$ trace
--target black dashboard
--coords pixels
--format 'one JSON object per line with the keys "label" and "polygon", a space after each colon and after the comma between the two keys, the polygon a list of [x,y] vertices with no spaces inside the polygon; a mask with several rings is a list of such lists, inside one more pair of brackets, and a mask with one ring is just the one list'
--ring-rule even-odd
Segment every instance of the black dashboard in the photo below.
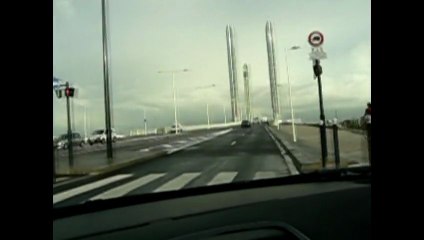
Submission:
{"label": "black dashboard", "polygon": [[90,202],[83,205],[54,209],[53,230],[53,239],[169,239],[178,240],[205,239],[211,240],[240,239],[371,239],[371,194],[370,173],[328,172],[330,173],[313,173],[306,176],[294,176],[278,179],[261,180],[250,182],[183,190],[177,191],[143,195],[103,201]]}

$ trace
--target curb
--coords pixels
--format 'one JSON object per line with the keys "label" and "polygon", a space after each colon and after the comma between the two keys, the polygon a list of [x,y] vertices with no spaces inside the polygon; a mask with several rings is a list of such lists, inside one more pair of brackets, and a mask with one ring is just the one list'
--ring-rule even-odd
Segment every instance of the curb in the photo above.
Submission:
{"label": "curb", "polygon": [[[288,142],[285,140],[281,138],[276,134],[275,133],[273,128],[269,127],[266,127],[270,130],[269,131],[281,145],[284,149],[285,150],[287,155],[293,160],[293,162],[297,169],[297,171],[303,174],[312,172],[317,171],[322,169],[322,163],[319,161],[302,161],[303,157],[304,158],[302,154],[293,146]],[[329,164],[329,161],[326,163]]]}
{"label": "curb", "polygon": [[296,161],[289,153],[285,147],[284,148],[278,139],[277,141],[277,137],[270,131],[268,126],[266,126],[265,129],[268,134],[274,142],[280,151],[280,153],[284,160],[287,166],[290,173],[290,175],[297,175],[299,174],[298,167],[293,163]]}
{"label": "curb", "polygon": [[[305,159],[302,153],[295,147],[290,143],[276,134],[275,133],[276,130],[268,126],[270,132],[277,140],[282,146],[285,150],[287,154],[293,159],[293,162],[297,169],[301,173],[308,173],[336,168],[335,159],[328,157],[326,164],[326,168],[323,168],[321,160],[316,160],[314,161],[309,159]],[[340,161],[340,168],[345,168],[349,167],[349,164],[355,164],[353,162]]]}

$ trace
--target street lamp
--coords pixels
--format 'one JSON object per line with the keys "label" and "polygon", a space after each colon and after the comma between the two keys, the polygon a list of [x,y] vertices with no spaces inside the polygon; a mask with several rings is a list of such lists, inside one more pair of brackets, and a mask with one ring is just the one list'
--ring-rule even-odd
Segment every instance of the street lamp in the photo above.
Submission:
{"label": "street lamp", "polygon": [[145,109],[143,109],[143,113],[144,119],[143,118],[144,124],[144,135],[147,135],[147,121],[146,116]]}
{"label": "street lamp", "polygon": [[[84,142],[87,142],[88,136],[88,130],[87,123],[88,125],[87,114],[87,103],[84,103],[84,101],[81,102],[77,101],[72,101],[72,105],[76,104],[78,106],[83,108],[83,112],[84,134]],[[74,111],[74,107],[72,106],[71,105],[71,110],[73,117],[72,121],[74,122],[73,125],[74,130],[75,128]]]}
{"label": "street lamp", "polygon": [[[209,109],[209,105],[207,102],[206,107],[207,120],[208,124],[208,129],[210,129],[210,120]],[[216,86],[215,84],[210,84],[212,85],[201,87],[194,88],[197,90],[202,89],[207,89],[212,88]],[[224,109],[224,115],[225,113],[225,107]],[[226,119],[225,120],[226,122]]]}
{"label": "street lamp", "polygon": [[208,102],[206,106],[207,110],[206,108],[207,115],[208,129],[210,129],[210,123],[209,110],[209,106]]}
{"label": "street lamp", "polygon": [[289,49],[285,48],[285,57],[286,67],[287,77],[289,89],[289,100],[291,111],[292,126],[293,136],[293,141],[296,142],[296,133],[294,119],[294,112],[292,100],[292,95],[290,79],[289,74],[289,70],[287,56],[287,51],[290,50],[297,50],[301,48],[298,46],[293,46]]}
{"label": "street lamp", "polygon": [[178,134],[178,129],[177,112],[177,104],[176,97],[175,80],[175,76],[174,76],[176,73],[187,72],[190,70],[188,69],[180,69],[178,70],[169,70],[165,71],[161,70],[157,72],[160,73],[171,73],[172,75],[173,94],[174,104],[174,112],[175,130],[175,134]]}
{"label": "street lamp", "polygon": [[223,105],[224,119],[224,123],[226,126],[227,122],[227,119],[225,105]]}

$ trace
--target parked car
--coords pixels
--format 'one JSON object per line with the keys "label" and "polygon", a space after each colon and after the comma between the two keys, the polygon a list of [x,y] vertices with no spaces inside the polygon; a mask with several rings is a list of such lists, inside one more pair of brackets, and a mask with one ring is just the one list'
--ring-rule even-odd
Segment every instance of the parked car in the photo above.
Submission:
{"label": "parked car", "polygon": [[[95,130],[88,139],[88,143],[91,145],[95,144],[96,143],[106,143],[107,134],[106,136],[107,131],[104,129],[97,129],[99,130]],[[114,129],[112,129],[112,141],[115,142],[118,138],[118,137]]]}
{"label": "parked car", "polygon": [[[60,149],[67,149],[68,147],[68,134],[62,134],[59,138],[57,144],[57,148]],[[84,143],[84,141],[80,134],[75,132],[73,133],[72,134],[72,143],[74,146],[78,146],[83,147]]]}

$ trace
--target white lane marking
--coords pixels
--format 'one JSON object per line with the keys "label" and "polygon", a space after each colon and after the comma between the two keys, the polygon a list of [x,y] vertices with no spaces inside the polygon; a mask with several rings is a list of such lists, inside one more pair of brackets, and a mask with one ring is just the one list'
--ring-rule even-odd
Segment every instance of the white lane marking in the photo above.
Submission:
{"label": "white lane marking", "polygon": [[348,166],[349,168],[354,167],[352,168],[356,167],[360,167],[369,166],[369,163],[357,163],[353,164],[349,164]]}
{"label": "white lane marking", "polygon": [[95,196],[89,200],[106,199],[120,197],[130,192],[131,191],[136,189],[144,185],[148,184],[148,183],[165,175],[165,173],[159,173],[155,174],[150,174],[139,178],[135,180],[118,187],[114,188],[110,190]]}
{"label": "white lane marking", "polygon": [[60,178],[56,178],[56,182],[64,181],[70,178],[71,177],[58,177]]}
{"label": "white lane marking", "polygon": [[232,182],[234,178],[235,178],[238,173],[239,172],[221,172],[218,174],[209,182],[206,184],[209,185],[222,184]]}
{"label": "white lane marking", "polygon": [[186,151],[190,151],[199,149],[199,147],[197,146],[191,146],[193,147],[188,147],[186,150]]}
{"label": "white lane marking", "polygon": [[253,179],[255,180],[260,179],[270,178],[274,178],[276,177],[276,173],[272,171],[257,171]]}
{"label": "white lane marking", "polygon": [[175,178],[156,189],[152,192],[170,191],[173,190],[177,190],[183,187],[184,186],[193,179],[200,175],[200,173],[184,173]]}
{"label": "white lane marking", "polygon": [[236,143],[236,141],[232,141],[234,142],[231,142],[231,146],[235,145]]}
{"label": "white lane marking", "polygon": [[173,146],[169,144],[160,144],[162,145],[158,145],[150,147],[148,148],[151,150],[163,148],[172,148]]}
{"label": "white lane marking", "polygon": [[119,174],[121,175],[117,175],[104,179],[91,183],[83,185],[79,187],[66,191],[53,195],[53,204],[67,199],[72,197],[92,190],[109,184],[130,177],[134,175],[132,174]]}
{"label": "white lane marking", "polygon": [[139,150],[139,152],[146,152],[150,151],[149,148],[147,148]]}
{"label": "white lane marking", "polygon": [[175,143],[187,143],[189,141],[184,140],[180,140]]}
{"label": "white lane marking", "polygon": [[230,129],[225,130],[218,132],[212,134],[215,136],[217,136],[225,134],[233,130],[231,127]]}
{"label": "white lane marking", "polygon": [[174,153],[192,146],[195,145],[199,144],[212,139],[216,137],[227,133],[233,130],[234,129],[230,129],[226,130],[212,134],[212,136],[207,137],[203,136],[196,138],[198,139],[197,141],[189,142],[188,143],[178,147],[168,150],[167,153],[169,155]]}

